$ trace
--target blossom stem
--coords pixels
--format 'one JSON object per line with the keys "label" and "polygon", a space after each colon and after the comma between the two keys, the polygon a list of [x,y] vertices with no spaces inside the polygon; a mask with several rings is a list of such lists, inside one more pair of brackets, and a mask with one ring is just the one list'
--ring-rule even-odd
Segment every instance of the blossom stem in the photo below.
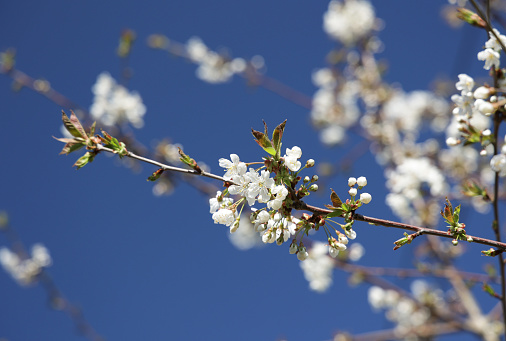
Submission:
{"label": "blossom stem", "polygon": [[[366,222],[375,225],[379,225],[387,227],[391,227],[409,230],[429,235],[433,235],[446,238],[454,239],[453,234],[443,231],[397,222],[378,218],[370,217],[355,213],[353,216],[354,220]],[[500,254],[506,250],[506,243],[498,241],[467,235],[467,236],[472,238],[474,244],[476,243],[494,247],[500,250]],[[300,200],[296,205],[296,209],[309,211],[319,215],[325,215],[332,212],[331,210],[321,208],[306,204]]]}
{"label": "blossom stem", "polygon": [[[197,175],[206,177],[225,182],[231,182],[231,181],[217,175],[203,171],[199,172],[195,170],[176,167],[164,164],[157,161],[140,156],[135,154],[131,152],[127,152],[125,156],[147,163],[152,164],[161,168],[164,170],[178,172],[193,175]],[[102,146],[104,145],[97,144],[96,147],[98,151],[103,151],[111,153],[116,154],[112,149]]]}

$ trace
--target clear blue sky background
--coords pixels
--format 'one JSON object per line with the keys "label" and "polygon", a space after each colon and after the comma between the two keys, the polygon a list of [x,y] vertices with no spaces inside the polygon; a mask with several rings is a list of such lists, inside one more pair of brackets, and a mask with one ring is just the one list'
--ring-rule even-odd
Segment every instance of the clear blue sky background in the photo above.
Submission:
{"label": "clear blue sky background", "polygon": [[[329,340],[338,329],[358,333],[389,327],[382,314],[372,312],[366,300],[367,285],[349,288],[346,274],[335,270],[333,287],[324,295],[310,291],[295,256],[288,255],[288,246],[273,245],[245,252],[235,249],[227,239],[228,228],[212,223],[207,198],[185,184],[180,185],[172,196],[159,198],[152,196],[152,185],[144,180],[154,169],[146,165],[136,175],[110,158],[99,156],[94,163],[77,172],[71,167],[77,156],[58,156],[62,146],[50,136],[60,136],[60,107],[28,89],[13,94],[9,77],[0,76],[0,189],[0,208],[9,212],[13,226],[27,246],[40,242],[49,248],[55,264],[48,271],[67,298],[80,306],[93,327],[109,340],[321,340]],[[218,159],[235,152],[245,161],[256,161],[263,155],[250,136],[250,128],[262,129],[262,118],[272,127],[288,118],[284,146],[301,146],[304,160],[312,157],[316,162],[338,160],[347,150],[321,146],[317,133],[310,127],[308,111],[263,89],[248,88],[240,78],[223,85],[210,85],[195,78],[195,66],[145,46],[147,35],[158,32],[182,42],[197,34],[211,48],[227,47],[233,56],[248,58],[258,53],[266,59],[267,74],[310,96],[315,92],[310,73],[325,65],[325,56],[334,44],[322,31],[322,17],[328,6],[328,1],[155,1],[58,1],[0,2],[0,49],[17,48],[17,67],[32,76],[48,79],[53,87],[87,109],[92,103],[91,87],[100,73],[107,70],[117,79],[122,66],[114,51],[122,28],[135,29],[138,38],[130,62],[135,74],[128,86],[140,93],[147,108],[144,128],[136,132],[138,139],[148,147],[165,137],[184,145],[186,152],[210,165],[218,173]],[[487,76],[475,57],[486,37],[470,28],[458,31],[447,28],[438,12],[445,1],[382,1],[373,1],[379,18],[387,24],[380,36],[387,49],[379,56],[389,61],[388,81],[401,83],[405,90],[427,89],[436,76],[445,75],[454,80],[459,72]],[[21,288],[4,272],[0,271],[0,336],[13,341],[38,340],[81,340],[67,316],[49,309],[41,287]],[[402,236],[402,231],[357,224],[358,241],[367,249],[361,265],[411,267],[412,252],[407,248],[392,252],[392,242]],[[368,176],[374,205],[365,206],[363,214],[394,219],[384,202],[385,188],[382,173],[370,156],[364,156],[350,171],[331,180],[330,187],[345,192],[347,176]],[[479,256],[480,247],[470,247],[473,256],[468,268],[480,271],[489,260]],[[328,197],[328,188],[322,188],[322,196],[313,195],[313,203],[322,205]],[[484,298],[483,306],[492,307],[492,299]],[[407,287],[408,281],[393,279],[398,284]],[[0,233],[0,245],[8,244]]]}

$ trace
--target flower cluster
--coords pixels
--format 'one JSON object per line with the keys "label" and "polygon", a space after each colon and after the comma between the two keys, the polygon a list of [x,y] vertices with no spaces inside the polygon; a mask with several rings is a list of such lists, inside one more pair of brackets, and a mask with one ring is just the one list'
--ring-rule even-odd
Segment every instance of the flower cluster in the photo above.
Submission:
{"label": "flower cluster", "polygon": [[[216,197],[210,199],[210,212],[215,223],[225,225],[230,228],[231,233],[236,232],[241,224],[241,213],[246,203],[253,207],[256,203],[265,204],[265,208],[257,209],[252,207],[250,219],[253,229],[258,232],[263,243],[275,243],[279,246],[292,238],[289,249],[290,254],[296,254],[298,259],[302,261],[308,258],[309,254],[302,240],[302,236],[312,230],[317,231],[321,226],[325,230],[328,241],[328,252],[330,256],[335,258],[340,252],[347,249],[348,239],[356,239],[356,232],[352,229],[353,221],[353,212],[363,204],[369,203],[372,198],[370,194],[364,193],[360,194],[360,198],[356,199],[357,191],[367,185],[366,177],[350,178],[348,182],[351,198],[343,204],[334,191],[331,197],[333,203],[332,214],[323,213],[310,215],[304,213],[300,219],[292,215],[292,210],[300,208],[303,204],[300,199],[319,189],[317,185],[318,176],[306,176],[297,189],[297,184],[302,179],[298,174],[301,169],[314,167],[314,160],[308,159],[303,168],[300,159],[303,153],[299,147],[287,148],[284,156],[280,157],[281,138],[285,122],[275,129],[272,141],[268,140],[263,132],[252,131],[258,144],[272,156],[264,158],[264,163],[243,163],[237,154],[231,154],[230,159],[220,158],[219,165],[226,170],[224,176],[226,191],[218,191]],[[344,233],[338,232],[330,223],[336,223],[327,218],[339,216],[345,217],[345,224],[337,224],[343,228]],[[264,164],[257,169],[249,167],[254,164]],[[238,200],[234,201],[229,195],[237,196]]]}
{"label": "flower cluster", "polygon": [[95,84],[92,89],[94,96],[94,101],[90,109],[91,117],[107,126],[112,126],[117,124],[128,123],[132,124],[136,128],[141,128],[144,124],[143,117],[146,113],[146,109],[139,94],[135,92],[130,92],[124,87],[118,84],[106,71],[99,75]]}
{"label": "flower cluster", "polygon": [[[456,106],[453,112],[456,118],[456,124],[450,126],[447,132],[449,136],[446,141],[448,146],[455,146],[463,143],[462,139],[467,143],[480,143],[482,148],[480,155],[485,156],[493,152],[491,131],[488,128],[491,120],[486,117],[491,115],[506,104],[506,97],[502,96],[496,94],[496,89],[490,87],[482,86],[473,91],[474,86],[474,82],[473,78],[465,74],[459,74],[459,80],[456,84],[456,88],[461,91],[461,95],[453,94],[452,99]],[[506,176],[506,146],[504,143],[500,153],[492,157],[490,161],[490,167],[494,172],[498,172],[501,177]],[[491,39],[486,43],[492,47]],[[501,84],[506,82],[503,76]],[[501,36],[501,40],[506,38],[505,36]],[[482,115],[472,115],[478,113]]]}
{"label": "flower cluster", "polygon": [[223,56],[214,51],[210,50],[199,37],[192,37],[187,41],[186,50],[188,56],[192,62],[199,64],[196,74],[199,79],[211,83],[222,83],[230,80],[234,74],[244,72],[248,63],[243,58],[235,58],[230,60],[225,56]]}
{"label": "flower cluster", "polygon": [[368,1],[362,0],[349,0],[342,2],[336,0],[332,0],[329,4],[328,10],[324,15],[324,21],[323,26],[326,33],[346,45],[354,44],[362,38],[368,35],[375,27],[375,14],[374,9]]}
{"label": "flower cluster", "polygon": [[[489,32],[490,39],[486,42],[484,50],[479,52],[477,56],[479,60],[485,61],[484,69],[488,70],[492,67],[499,68],[500,62],[500,52],[502,48],[501,44],[506,46],[506,36],[500,34],[500,32],[496,29],[494,29],[493,32]],[[498,36],[499,40],[495,37]]]}
{"label": "flower cluster", "polygon": [[39,275],[43,268],[48,267],[52,264],[52,260],[47,249],[41,244],[35,244],[32,248],[31,257],[25,256],[26,257],[21,257],[16,253],[7,248],[0,248],[0,263],[7,272],[21,285],[28,285],[36,281],[38,275]]}
{"label": "flower cluster", "polygon": [[[239,155],[231,154],[229,159],[220,158],[219,165],[225,169],[224,179],[232,183],[226,190],[227,194],[236,195],[241,198],[236,202],[231,198],[225,197],[222,192],[218,192],[216,198],[209,199],[214,222],[229,226],[232,233],[236,231],[239,226],[240,218],[237,207],[245,200],[252,207],[257,201],[267,205],[266,209],[255,211],[251,220],[255,225],[255,229],[262,234],[262,242],[269,243],[276,241],[280,244],[286,241],[295,231],[295,226],[297,219],[286,214],[275,213],[280,210],[288,194],[288,190],[284,184],[279,181],[277,182],[271,177],[271,173],[266,169],[260,169],[248,168],[246,163],[240,161]],[[293,172],[297,172],[301,166],[299,159],[302,154],[300,147],[295,146],[291,149],[287,148],[283,160],[287,169]]]}

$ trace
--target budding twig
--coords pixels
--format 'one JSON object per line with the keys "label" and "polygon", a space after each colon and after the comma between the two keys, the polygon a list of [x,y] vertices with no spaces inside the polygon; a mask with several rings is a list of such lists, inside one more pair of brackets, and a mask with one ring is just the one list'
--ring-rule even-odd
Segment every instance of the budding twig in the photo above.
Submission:
{"label": "budding twig", "polygon": [[[229,181],[222,177],[205,171],[199,172],[195,170],[176,167],[164,164],[157,161],[140,156],[135,154],[131,152],[127,152],[125,156],[134,159],[147,163],[154,165],[163,169],[164,170],[178,172],[187,174],[203,176],[206,177],[225,182]],[[95,148],[99,151],[103,151],[111,153],[116,154],[112,149],[105,147],[98,143]]]}

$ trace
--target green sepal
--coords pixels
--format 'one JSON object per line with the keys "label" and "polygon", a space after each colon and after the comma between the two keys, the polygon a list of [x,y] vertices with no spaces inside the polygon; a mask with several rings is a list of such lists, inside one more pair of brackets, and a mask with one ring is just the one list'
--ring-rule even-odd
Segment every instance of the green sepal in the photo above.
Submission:
{"label": "green sepal", "polygon": [[160,168],[154,172],[153,173],[152,175],[148,177],[147,181],[153,181],[153,182],[159,179],[162,174],[163,174],[164,170],[163,168]]}

